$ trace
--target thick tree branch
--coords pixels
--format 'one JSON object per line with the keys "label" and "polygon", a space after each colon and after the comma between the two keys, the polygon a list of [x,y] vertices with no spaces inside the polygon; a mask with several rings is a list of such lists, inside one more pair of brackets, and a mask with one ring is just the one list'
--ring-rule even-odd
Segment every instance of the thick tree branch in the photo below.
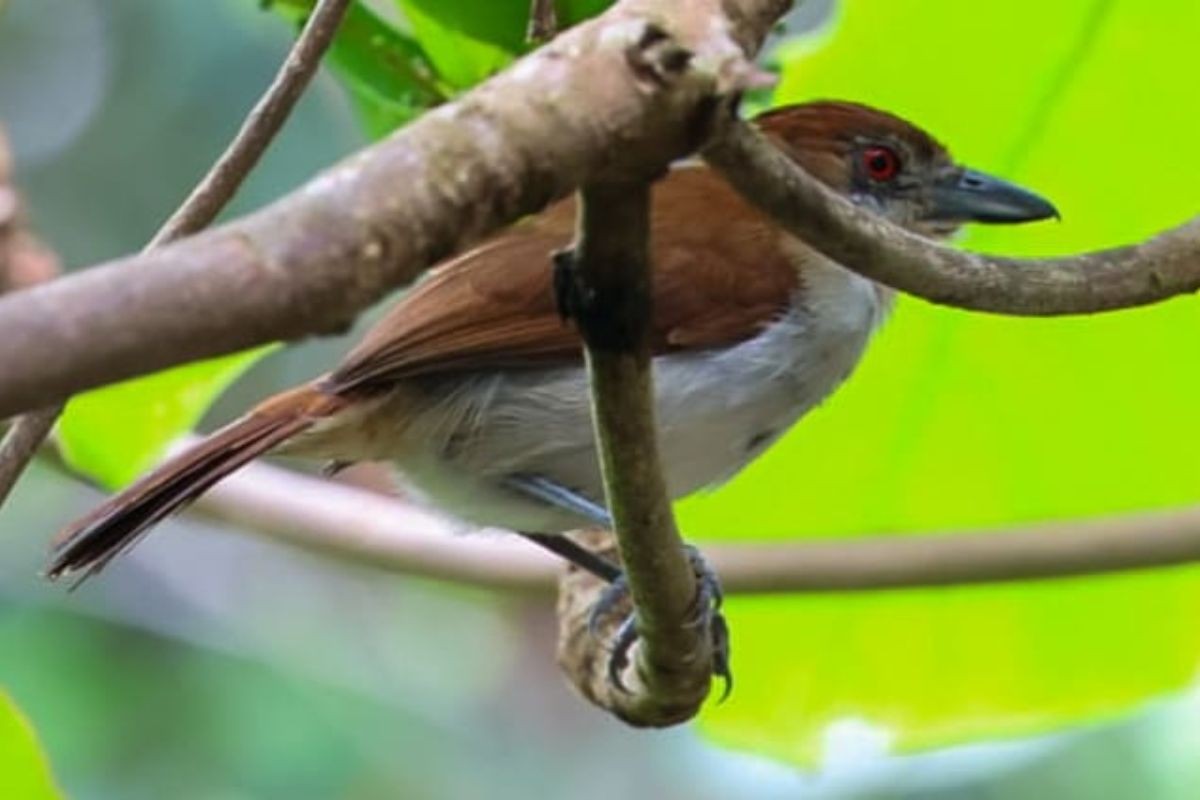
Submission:
{"label": "thick tree branch", "polygon": [[[587,184],[581,193],[577,240],[571,250],[556,257],[556,281],[561,309],[575,321],[584,339],[597,443],[608,503],[634,609],[639,640],[632,664],[635,680],[626,680],[631,692],[611,684],[607,677],[605,647],[598,637],[576,634],[587,629],[585,613],[563,615],[569,626],[566,638],[583,643],[579,660],[562,660],[566,672],[588,698],[627,721],[641,725],[670,725],[692,717],[708,694],[711,679],[712,645],[708,626],[696,625],[698,584],[676,528],[661,469],[654,419],[650,342],[649,182]],[[588,584],[582,584],[581,609],[599,596]]]}
{"label": "thick tree branch", "polygon": [[[146,246],[147,251],[193,233],[207,226],[233,197],[278,132],[316,72],[325,51],[331,42],[351,0],[320,0],[298,37],[272,83],[250,113],[228,147],[172,216],[168,219]],[[58,403],[20,416],[0,443],[0,507],[4,503],[22,473],[65,409],[65,404]],[[7,173],[7,163],[0,163],[0,193]],[[58,274],[55,268],[42,277],[46,280]],[[5,262],[0,264],[0,275],[7,273]],[[0,162],[8,160],[0,152]],[[0,254],[5,249],[0,240]]]}
{"label": "thick tree branch", "polygon": [[560,197],[592,175],[614,176],[614,158],[656,169],[703,141],[715,102],[756,76],[745,49],[756,47],[790,0],[624,0],[602,16],[569,31],[458,101],[431,112],[385,141],[356,155],[260,212],[153,252],[126,258],[0,300],[0,417],[48,404],[78,391],[190,360],[218,355],[258,344],[343,329],[361,309],[457,249]]}
{"label": "thick tree branch", "polygon": [[1147,304],[1200,289],[1200,217],[1139,244],[1063,258],[1021,259],[979,255],[942,246],[908,232],[836,195],[802,170],[748,124],[730,124],[704,151],[705,158],[749,200],[760,207],[795,235],[834,260],[871,279],[937,303],[976,310],[1018,315],[1054,315],[1088,313]]}

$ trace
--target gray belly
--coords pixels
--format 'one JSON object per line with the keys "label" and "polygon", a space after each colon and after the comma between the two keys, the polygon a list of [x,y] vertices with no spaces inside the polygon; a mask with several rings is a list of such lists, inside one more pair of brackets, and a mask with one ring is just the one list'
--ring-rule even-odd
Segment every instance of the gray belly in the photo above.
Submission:
{"label": "gray belly", "polygon": [[[887,299],[871,284],[836,267],[838,281],[824,295],[809,288],[804,303],[751,339],[729,349],[659,356],[654,361],[656,413],[660,447],[670,494],[677,498],[731,478],[844,380],[859,360]],[[473,523],[529,531],[558,532],[581,526],[582,520],[564,511],[519,497],[499,485],[505,477],[521,474],[543,475],[602,504],[603,488],[595,450],[585,374],[581,367],[512,371],[433,381],[421,388],[431,402],[413,423],[426,443],[417,453],[408,448],[398,467],[409,488],[452,515]]]}

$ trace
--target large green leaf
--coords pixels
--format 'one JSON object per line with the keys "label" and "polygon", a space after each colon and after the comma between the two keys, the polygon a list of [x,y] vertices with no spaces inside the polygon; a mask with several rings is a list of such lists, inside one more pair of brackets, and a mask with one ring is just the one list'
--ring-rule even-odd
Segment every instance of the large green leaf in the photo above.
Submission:
{"label": "large green leaf", "polygon": [[407,18],[416,26],[415,16],[431,21],[447,31],[455,31],[458,35],[478,43],[486,43],[511,54],[519,52],[525,47],[525,33],[530,4],[524,0],[492,0],[482,3],[471,0],[396,0]]}
{"label": "large green leaf", "polygon": [[94,390],[71,400],[58,428],[61,451],[69,465],[111,489],[123,486],[160,459],[171,441],[193,427],[216,397],[250,366],[273,348],[269,346],[224,357],[185,365],[147,376]]}
{"label": "large green leaf", "polygon": [[[782,537],[938,530],[1087,516],[1183,504],[1200,500],[1200,376],[1191,347],[1198,329],[1196,300],[1189,297],[1149,308],[1086,318],[1033,320],[970,314],[903,299],[850,384],[728,488],[682,506],[687,531],[711,538]],[[1013,254],[1067,253],[1137,240],[1199,212],[1200,159],[1192,158],[1200,108],[1195,102],[1200,6],[1191,0],[1066,0],[971,4],[945,0],[857,0],[843,5],[830,27],[787,51],[779,101],[838,96],[873,103],[914,119],[947,142],[960,160],[1026,184],[1054,199],[1065,217],[1061,224],[970,231],[965,247]],[[829,722],[849,716],[884,726],[899,749],[1034,731],[1119,712],[1149,696],[1185,686],[1196,673],[1200,643],[1200,572],[1180,569],[1116,577],[997,587],[745,600],[730,603],[740,685],[730,702],[707,713],[703,726],[721,741],[812,762]]]}
{"label": "large green leaf", "polygon": [[54,784],[48,764],[40,748],[32,728],[4,691],[0,693],[0,796],[25,800],[56,800],[60,795]]}

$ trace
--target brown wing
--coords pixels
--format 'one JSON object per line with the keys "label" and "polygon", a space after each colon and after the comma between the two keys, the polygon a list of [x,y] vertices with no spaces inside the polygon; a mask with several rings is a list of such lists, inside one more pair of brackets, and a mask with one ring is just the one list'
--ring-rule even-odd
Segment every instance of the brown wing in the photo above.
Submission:
{"label": "brown wing", "polygon": [[[334,387],[342,389],[424,375],[462,370],[524,367],[581,361],[582,345],[576,329],[560,319],[553,296],[550,254],[570,243],[574,218],[573,201],[567,200],[432,271],[375,326],[329,378]],[[748,205],[708,169],[692,167],[676,170],[655,186],[651,227],[654,273],[653,345],[655,353],[709,348],[748,339],[783,312],[800,282],[797,267],[782,248],[782,233]]]}

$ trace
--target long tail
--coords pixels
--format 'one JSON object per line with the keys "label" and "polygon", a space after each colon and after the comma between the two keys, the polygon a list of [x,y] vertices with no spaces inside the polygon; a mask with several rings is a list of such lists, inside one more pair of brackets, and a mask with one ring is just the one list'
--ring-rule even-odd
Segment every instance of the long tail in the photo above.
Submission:
{"label": "long tail", "polygon": [[314,383],[272,397],[244,416],[217,431],[187,450],[169,459],[86,516],[67,527],[55,538],[46,574],[51,580],[74,573],[82,580],[100,571],[114,558],[130,547],[156,523],[185,507],[222,479],[257,457],[268,452],[332,414],[344,405],[344,399],[322,392]]}

